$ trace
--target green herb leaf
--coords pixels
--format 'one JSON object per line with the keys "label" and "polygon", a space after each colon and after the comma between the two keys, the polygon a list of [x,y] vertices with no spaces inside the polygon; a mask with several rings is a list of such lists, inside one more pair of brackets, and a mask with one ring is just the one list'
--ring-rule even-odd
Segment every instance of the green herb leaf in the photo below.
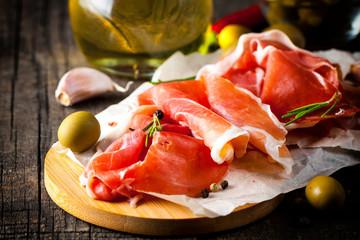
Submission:
{"label": "green herb leaf", "polygon": [[316,103],[311,104],[304,106],[288,111],[288,113],[282,116],[282,118],[286,118],[288,117],[295,116],[295,118],[284,124],[286,126],[296,121],[304,116],[317,110],[325,107],[335,100],[334,104],[324,113],[320,116],[325,117],[337,104],[340,98],[341,94],[340,92],[336,92],[332,97],[330,100],[324,102]]}
{"label": "green herb leaf", "polygon": [[321,117],[325,117],[337,104],[340,98],[340,96],[341,94],[337,92],[336,95],[336,99],[333,105],[322,115],[321,116]]}
{"label": "green herb leaf", "polygon": [[145,147],[149,146],[148,145],[149,138],[153,136],[153,134],[157,131],[162,131],[162,129],[159,117],[155,114],[153,114],[153,120],[144,128],[143,129],[144,132],[150,129],[147,134],[146,136],[145,143]]}
{"label": "green herb leaf", "polygon": [[145,132],[146,131],[151,127],[152,127],[152,126],[154,122],[154,120],[152,120],[146,127],[141,130]]}
{"label": "green herb leaf", "polygon": [[152,85],[156,85],[162,83],[177,82],[182,81],[193,80],[197,77],[195,76],[191,76],[191,77],[176,79],[165,81],[163,81],[159,79],[158,82],[154,82],[150,81],[148,82],[151,83]]}

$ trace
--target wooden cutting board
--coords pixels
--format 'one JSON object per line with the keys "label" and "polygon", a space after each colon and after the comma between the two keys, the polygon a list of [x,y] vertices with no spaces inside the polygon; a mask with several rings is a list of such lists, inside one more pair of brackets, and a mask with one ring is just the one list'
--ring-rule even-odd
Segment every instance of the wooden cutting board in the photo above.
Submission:
{"label": "wooden cutting board", "polygon": [[161,236],[172,235],[191,235],[208,233],[226,230],[242,226],[250,223],[262,218],[274,210],[280,203],[282,199],[281,195],[271,200],[255,204],[247,204],[237,208],[229,215],[215,218],[195,217],[188,208],[165,200],[150,196],[146,196],[142,199],[137,208],[131,208],[127,201],[117,202],[109,202],[91,199],[86,193],[85,189],[79,183],[79,177],[83,170],[83,167],[73,161],[64,154],[60,153],[52,147],[47,154],[45,161],[44,179],[47,192],[55,203],[64,210],[76,217],[90,223],[107,228],[136,234]]}

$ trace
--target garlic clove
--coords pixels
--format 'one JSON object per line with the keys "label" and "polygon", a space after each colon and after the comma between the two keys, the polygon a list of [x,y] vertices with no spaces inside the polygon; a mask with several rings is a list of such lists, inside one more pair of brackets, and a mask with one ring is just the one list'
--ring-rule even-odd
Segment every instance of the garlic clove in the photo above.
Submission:
{"label": "garlic clove", "polygon": [[86,67],[78,67],[80,68],[75,68],[67,72],[60,80],[57,88],[55,92],[55,96],[57,101],[61,104],[65,106],[70,106],[78,102],[91,98],[95,97],[107,92],[117,91],[122,92],[127,92],[130,86],[134,82],[130,81],[124,89],[111,80],[111,78],[105,74],[95,69]]}

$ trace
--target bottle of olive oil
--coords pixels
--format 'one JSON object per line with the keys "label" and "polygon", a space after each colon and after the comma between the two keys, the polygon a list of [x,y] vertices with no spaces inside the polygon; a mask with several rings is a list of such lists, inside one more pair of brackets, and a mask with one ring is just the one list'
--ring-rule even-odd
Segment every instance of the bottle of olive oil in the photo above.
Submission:
{"label": "bottle of olive oil", "polygon": [[299,35],[293,31],[288,31],[284,30],[284,26],[292,25],[292,29],[296,28],[302,32],[306,39],[306,48],[310,50],[317,50],[333,48],[344,48],[351,41],[360,35],[360,0],[264,0],[268,3],[269,9],[267,16],[269,22],[273,27],[284,31],[289,35]]}
{"label": "bottle of olive oil", "polygon": [[69,0],[69,12],[74,35],[78,45],[90,64],[101,69],[129,76],[151,76],[153,72],[165,59],[178,50],[188,53],[197,49],[203,41],[203,36],[211,21],[212,13],[212,0],[206,0],[100,0]]}

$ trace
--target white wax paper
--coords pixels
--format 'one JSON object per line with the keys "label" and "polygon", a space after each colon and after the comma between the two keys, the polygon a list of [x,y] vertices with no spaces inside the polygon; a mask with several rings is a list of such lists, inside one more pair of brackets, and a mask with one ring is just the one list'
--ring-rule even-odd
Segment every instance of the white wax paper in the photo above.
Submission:
{"label": "white wax paper", "polygon": [[[309,180],[318,175],[329,175],[341,168],[354,165],[360,163],[358,155],[360,148],[360,130],[354,129],[346,131],[335,127],[329,137],[320,139],[313,138],[295,139],[289,139],[289,143],[298,143],[300,147],[292,145],[288,147],[295,162],[291,176],[284,177],[283,169],[277,164],[270,164],[263,155],[256,151],[250,151],[240,160],[234,160],[225,178],[229,183],[229,188],[211,193],[208,198],[191,198],[184,196],[169,196],[158,194],[153,195],[181,204],[190,208],[196,216],[216,217],[229,214],[237,207],[247,203],[256,203],[271,199],[282,193],[286,193],[305,186]],[[95,155],[103,151],[108,145],[122,134],[128,127],[128,120],[132,110],[136,108],[136,98],[138,94],[151,87],[151,83],[144,83],[127,98],[121,102],[111,106],[96,116],[100,123],[102,132],[99,142],[96,146],[83,153],[74,155],[69,152],[69,156],[80,161],[84,166]],[[216,62],[221,57],[221,51],[208,55],[201,55],[196,53],[186,56],[178,52],[168,59],[156,72],[152,81],[162,80],[162,81],[193,76],[203,65]],[[318,52],[322,57],[327,58],[332,62],[340,63],[343,73],[347,71],[351,63],[360,60],[355,57],[360,55],[336,50]],[[256,163],[247,159],[253,159],[253,154],[257,154]],[[359,121],[355,125],[359,128]]]}

